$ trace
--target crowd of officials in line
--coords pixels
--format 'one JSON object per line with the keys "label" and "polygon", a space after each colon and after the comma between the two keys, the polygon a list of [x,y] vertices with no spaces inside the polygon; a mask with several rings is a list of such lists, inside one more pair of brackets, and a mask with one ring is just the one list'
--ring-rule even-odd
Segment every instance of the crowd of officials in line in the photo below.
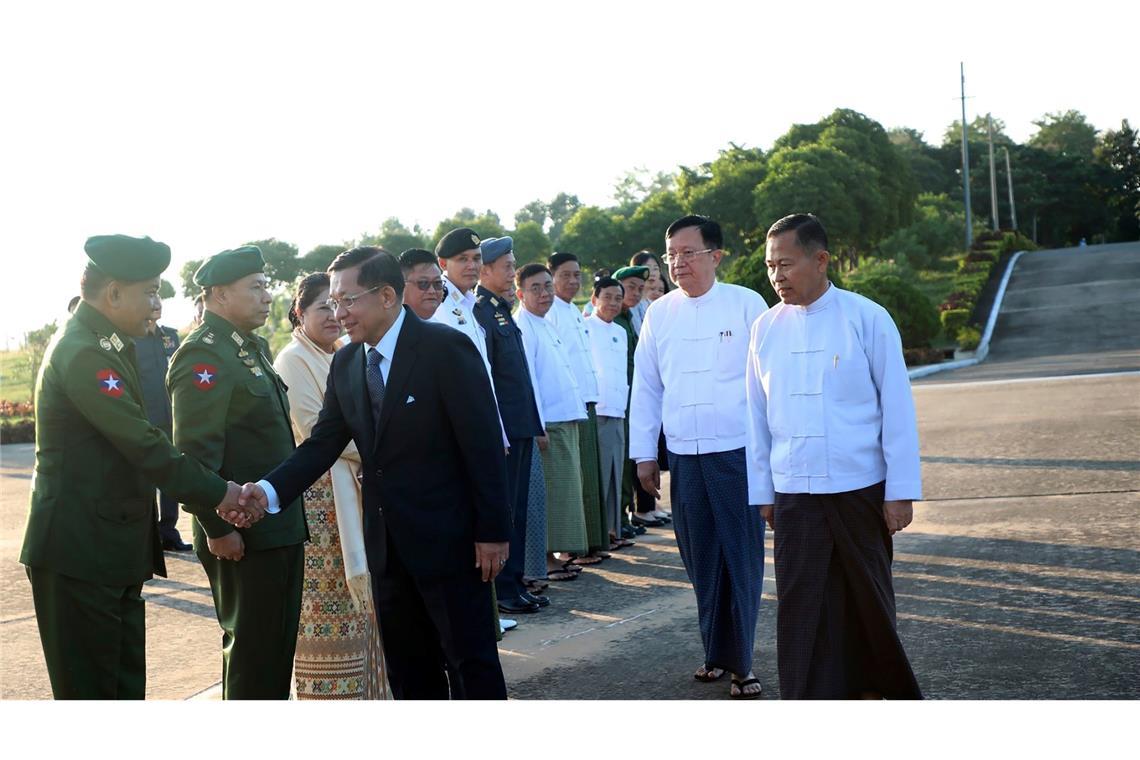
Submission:
{"label": "crowd of officials in line", "polygon": [[[81,300],[48,351],[37,387],[37,476],[21,562],[27,565],[53,691],[57,697],[143,697],[141,583],[163,567],[162,550],[189,550],[175,529],[178,502],[194,516],[194,548],[208,576],[222,635],[222,681],[224,698],[501,698],[507,695],[495,643],[522,618],[550,605],[547,584],[574,581],[650,528],[672,527],[695,594],[705,659],[693,677],[711,682],[730,672],[732,698],[756,698],[763,689],[750,670],[763,578],[765,520],[775,531],[780,686],[782,697],[920,696],[895,630],[889,537],[911,521],[910,501],[921,496],[914,415],[897,330],[883,309],[827,282],[827,235],[815,217],[798,213],[777,222],[768,233],[767,268],[781,302],[770,310],[757,293],[715,279],[723,253],[720,226],[706,216],[684,216],[667,229],[664,260],[646,249],[619,268],[595,271],[584,309],[581,262],[569,251],[517,269],[511,237],[483,239],[469,227],[452,230],[430,251],[345,250],[326,271],[299,279],[290,310],[292,339],[274,358],[256,330],[268,318],[271,295],[260,250],[250,245],[214,255],[194,275],[202,290],[195,327],[180,345],[175,331],[159,326],[158,277],[169,263],[169,248],[151,240],[108,235],[89,239]],[[95,528],[92,557],[63,557],[62,541],[85,526]],[[671,514],[659,509],[661,470],[671,470]],[[161,507],[157,526],[146,494],[158,485]]]}

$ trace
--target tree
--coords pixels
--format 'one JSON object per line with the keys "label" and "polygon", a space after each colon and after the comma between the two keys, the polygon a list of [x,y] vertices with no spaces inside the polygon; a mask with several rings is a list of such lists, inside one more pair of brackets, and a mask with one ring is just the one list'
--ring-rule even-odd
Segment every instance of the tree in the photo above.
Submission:
{"label": "tree", "polygon": [[948,171],[941,161],[938,149],[926,143],[921,132],[904,127],[888,130],[888,137],[899,153],[903,160],[907,162],[919,193],[945,193],[951,191],[956,180],[952,170]]}
{"label": "tree", "polygon": [[660,171],[652,175],[645,166],[640,166],[626,172],[619,178],[614,187],[614,198],[617,202],[616,212],[629,217],[638,206],[648,197],[673,188],[676,180],[675,174]]}
{"label": "tree", "polygon": [[567,223],[577,212],[582,206],[578,196],[561,192],[546,206],[551,225],[547,233],[555,249],[559,246],[561,236]]}
{"label": "tree", "polygon": [[299,276],[317,272],[325,272],[336,256],[352,246],[327,244],[322,244],[316,246],[305,254],[299,260]]}
{"label": "tree", "polygon": [[724,247],[731,254],[740,256],[762,244],[766,228],[762,228],[755,214],[752,199],[753,191],[766,175],[766,162],[763,152],[757,148],[749,148],[730,143],[728,148],[722,149],[714,161],[701,165],[697,170],[681,167],[677,180],[677,193],[685,212],[707,215],[720,223],[725,236]]}
{"label": "tree", "polygon": [[625,219],[595,206],[583,206],[565,223],[565,229],[557,245],[558,249],[574,253],[585,268],[595,270],[600,267],[616,268],[622,265],[628,258],[622,238],[622,226]]}
{"label": "tree", "polygon": [[535,262],[545,263],[553,249],[550,241],[539,223],[533,220],[527,220],[520,223],[515,230],[510,233],[513,240],[513,250],[516,261],[516,266],[520,267],[525,264]]}
{"label": "tree", "polygon": [[638,250],[647,249],[663,253],[665,232],[670,224],[685,214],[684,208],[676,192],[672,190],[661,190],[645,199],[625,222],[625,230],[621,240],[630,256]]}
{"label": "tree", "polygon": [[158,294],[161,299],[166,299],[177,295],[173,286],[167,279],[161,279]]}
{"label": "tree", "polygon": [[1140,239],[1140,135],[1123,119],[1120,130],[1107,130],[1096,150],[1096,161],[1107,170],[1108,180],[1105,190],[1105,202],[1115,220],[1111,235],[1114,240],[1128,241]]}
{"label": "tree", "polygon": [[1091,159],[1097,146],[1097,130],[1087,120],[1083,114],[1075,110],[1069,110],[1064,112],[1047,113],[1040,119],[1032,122],[1039,130],[1027,140],[1029,145],[1057,154],[1079,158]]}
{"label": "tree", "polygon": [[182,293],[186,298],[193,299],[202,291],[202,288],[194,282],[194,275],[203,262],[203,259],[194,259],[184,263],[180,270],[180,277],[182,285]]}
{"label": "tree", "polygon": [[827,229],[833,254],[851,258],[856,250],[867,250],[881,237],[886,225],[887,204],[879,189],[879,174],[873,167],[848,156],[834,147],[811,143],[800,147],[782,149],[769,158],[767,175],[753,193],[755,214],[764,229],[788,213],[807,212],[816,214]]}
{"label": "tree", "polygon": [[538,224],[540,228],[544,229],[548,219],[548,209],[547,204],[537,199],[532,201],[515,213],[514,219],[517,227],[528,221]]}
{"label": "tree", "polygon": [[245,245],[254,245],[260,248],[265,262],[265,274],[270,281],[271,285],[285,285],[290,284],[296,279],[300,266],[297,246],[274,238],[245,243]]}
{"label": "tree", "polygon": [[[967,138],[970,145],[971,154],[975,151],[974,143],[983,144],[988,144],[989,136],[989,123],[986,115],[979,115],[972,120],[967,131]],[[955,120],[945,130],[942,143],[945,147],[961,146],[961,120]],[[992,122],[995,146],[1001,145],[1011,146],[1016,143],[1003,132],[1006,126],[1003,120],[993,117]]]}
{"label": "tree", "polygon": [[360,245],[371,245],[378,246],[397,256],[404,251],[413,248],[432,249],[432,245],[422,229],[417,224],[410,230],[397,217],[389,217],[383,221],[379,231],[374,234],[362,236]]}
{"label": "tree", "polygon": [[[490,210],[477,214],[473,209],[465,207],[450,218],[443,220],[437,225],[433,238],[436,242],[453,229],[464,227],[468,227],[474,230],[481,239],[504,236],[505,231],[497,214]],[[426,245],[417,247],[430,247]]]}

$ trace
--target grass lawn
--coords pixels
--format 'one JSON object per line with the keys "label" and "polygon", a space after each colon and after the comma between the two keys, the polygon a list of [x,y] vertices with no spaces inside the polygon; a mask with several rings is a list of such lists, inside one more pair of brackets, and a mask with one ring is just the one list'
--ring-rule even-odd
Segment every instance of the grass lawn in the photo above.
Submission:
{"label": "grass lawn", "polygon": [[27,353],[21,350],[0,352],[0,398],[14,403],[30,401],[32,393],[31,369]]}

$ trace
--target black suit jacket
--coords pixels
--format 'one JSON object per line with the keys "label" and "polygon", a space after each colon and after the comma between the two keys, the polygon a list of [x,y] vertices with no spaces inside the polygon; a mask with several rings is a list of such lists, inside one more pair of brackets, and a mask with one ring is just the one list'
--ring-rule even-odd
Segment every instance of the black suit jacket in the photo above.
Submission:
{"label": "black suit jacket", "polygon": [[466,335],[446,325],[422,321],[405,306],[405,319],[394,351],[379,421],[374,426],[366,384],[364,346],[356,342],[337,351],[332,360],[322,410],[310,435],[287,460],[266,476],[283,504],[289,504],[331,467],[350,439],[355,442],[362,458],[364,531],[370,568],[375,575],[385,572],[389,540],[405,567],[416,577],[437,577],[474,569],[474,542],[507,542],[511,531],[501,430],[494,398],[481,357]]}
{"label": "black suit jacket", "polygon": [[507,437],[512,440],[540,437],[544,432],[535,397],[521,332],[514,321],[508,304],[483,286],[479,286],[473,311],[475,318],[484,329],[495,392],[498,401],[500,414]]}

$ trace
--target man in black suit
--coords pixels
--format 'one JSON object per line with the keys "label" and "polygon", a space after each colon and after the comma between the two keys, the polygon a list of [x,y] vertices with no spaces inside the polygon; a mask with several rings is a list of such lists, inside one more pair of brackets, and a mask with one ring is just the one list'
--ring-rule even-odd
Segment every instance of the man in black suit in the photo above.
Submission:
{"label": "man in black suit", "polygon": [[490,583],[507,559],[511,525],[501,433],[496,405],[482,359],[466,335],[444,325],[424,322],[402,305],[403,276],[396,258],[379,248],[363,247],[341,253],[330,266],[331,299],[336,316],[353,342],[334,354],[321,413],[309,439],[256,486],[246,485],[249,514],[226,512],[226,518],[239,523],[266,506],[271,518],[277,504],[289,504],[331,467],[351,438],[362,456],[363,528],[391,686],[398,699],[506,698],[506,689],[497,652]]}

